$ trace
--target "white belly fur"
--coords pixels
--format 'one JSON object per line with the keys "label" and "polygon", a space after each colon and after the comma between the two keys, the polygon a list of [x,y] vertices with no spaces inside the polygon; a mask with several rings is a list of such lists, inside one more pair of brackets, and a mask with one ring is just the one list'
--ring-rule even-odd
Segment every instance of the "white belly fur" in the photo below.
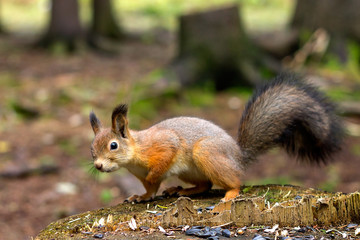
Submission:
{"label": "white belly fur", "polygon": [[[171,166],[169,170],[164,174],[163,179],[167,178],[171,176],[176,176],[180,178],[185,179],[189,181],[193,181],[198,182],[207,181],[207,179],[205,175],[198,170],[198,169],[191,158],[178,157]],[[147,168],[142,167],[138,165],[134,165],[128,164],[130,165],[123,166],[131,173],[137,177],[141,179],[145,179],[149,172]]]}
{"label": "white belly fur", "polygon": [[165,175],[165,177],[173,176],[177,176],[181,178],[186,179],[190,181],[192,180],[198,182],[206,181],[207,179],[205,175],[199,171],[195,164],[191,158],[184,158],[178,157]]}

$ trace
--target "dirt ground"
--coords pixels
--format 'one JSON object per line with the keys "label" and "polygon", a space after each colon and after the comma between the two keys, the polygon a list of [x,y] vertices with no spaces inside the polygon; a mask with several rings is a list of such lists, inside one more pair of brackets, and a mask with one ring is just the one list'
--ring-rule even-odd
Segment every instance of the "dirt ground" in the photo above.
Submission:
{"label": "dirt ground", "polygon": [[[0,180],[0,238],[9,239],[29,239],[52,221],[69,215],[116,204],[123,201],[129,194],[142,192],[143,188],[139,182],[125,171],[109,174],[102,174],[95,176],[89,173],[91,158],[89,147],[93,134],[88,121],[88,115],[92,108],[107,125],[110,121],[110,114],[114,106],[123,101],[130,103],[138,99],[143,86],[138,83],[147,78],[149,73],[166,65],[174,55],[176,51],[173,45],[167,42],[124,42],[120,48],[118,56],[108,56],[85,52],[69,57],[42,52],[24,47],[23,42],[9,37],[1,37],[0,42],[0,172],[3,176]],[[243,178],[247,184],[284,183],[301,185],[307,187],[324,187],[335,191],[352,192],[360,189],[360,137],[346,136],[343,151],[336,156],[333,163],[322,167],[306,166],[292,159],[279,150],[275,150],[261,157],[258,162],[250,167]],[[215,95],[212,104],[205,107],[201,107],[179,100],[178,104],[157,108],[154,115],[140,117],[139,127],[143,128],[168,117],[180,115],[190,115],[208,119],[218,124],[235,136],[242,108],[245,102],[240,101],[240,106],[236,109],[229,107],[229,103],[239,95],[233,92],[226,92]],[[55,171],[45,174],[37,172],[26,175],[17,176],[18,171],[41,167],[43,163],[55,166]],[[175,178],[164,183],[162,189],[167,185],[178,184]],[[359,124],[360,120],[353,118],[345,121]]]}

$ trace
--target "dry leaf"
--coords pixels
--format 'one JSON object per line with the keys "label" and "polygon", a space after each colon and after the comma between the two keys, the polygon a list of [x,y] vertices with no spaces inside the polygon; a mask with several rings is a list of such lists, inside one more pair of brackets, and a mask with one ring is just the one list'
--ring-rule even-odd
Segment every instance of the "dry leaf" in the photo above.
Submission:
{"label": "dry leaf", "polygon": [[133,230],[135,231],[137,229],[137,225],[135,220],[136,219],[132,218],[131,219],[129,222],[129,227]]}

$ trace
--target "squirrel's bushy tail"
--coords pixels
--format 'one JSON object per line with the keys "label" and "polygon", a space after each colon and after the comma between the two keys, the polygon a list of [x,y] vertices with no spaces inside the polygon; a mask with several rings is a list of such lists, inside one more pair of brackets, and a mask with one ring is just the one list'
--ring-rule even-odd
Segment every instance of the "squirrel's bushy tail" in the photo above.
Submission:
{"label": "squirrel's bushy tail", "polygon": [[326,161],[330,155],[340,149],[343,133],[343,129],[339,120],[334,112],[334,105],[320,92],[314,87],[306,83],[298,76],[290,74],[281,74],[268,84],[258,89],[247,104],[241,119],[238,135],[238,140],[243,156],[243,160],[245,164],[255,160],[257,155],[263,153],[273,147],[278,146],[284,147],[289,154],[299,157],[300,159],[318,163]]}

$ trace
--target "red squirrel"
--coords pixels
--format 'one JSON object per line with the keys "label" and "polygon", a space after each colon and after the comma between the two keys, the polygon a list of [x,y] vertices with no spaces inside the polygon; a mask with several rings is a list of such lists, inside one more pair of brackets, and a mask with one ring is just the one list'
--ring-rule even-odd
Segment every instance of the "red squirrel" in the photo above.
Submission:
{"label": "red squirrel", "polygon": [[104,128],[94,113],[90,112],[90,122],[95,135],[91,147],[91,151],[95,167],[102,172],[113,172],[122,167],[126,168],[140,180],[146,189],[146,194],[130,196],[127,200],[137,202],[150,200],[154,198],[162,181],[169,176],[176,176],[183,181],[194,185],[194,187],[183,189],[179,187],[170,188],[164,191],[168,194],[189,195],[201,193],[211,189],[212,185],[217,185],[227,190],[223,202],[232,199],[239,195],[241,183],[241,176],[249,164],[255,161],[257,156],[276,146],[283,147],[289,154],[311,163],[326,162],[330,155],[339,150],[343,133],[342,124],[334,112],[334,106],[325,96],[314,87],[295,75],[282,74],[269,83],[259,88],[248,102],[242,115],[240,122],[237,139],[233,138],[218,126],[206,120],[192,117],[178,117],[162,121],[147,129],[138,131],[129,129],[127,116],[128,108],[127,104],[121,104],[114,109],[112,115],[112,124],[110,128]]}

